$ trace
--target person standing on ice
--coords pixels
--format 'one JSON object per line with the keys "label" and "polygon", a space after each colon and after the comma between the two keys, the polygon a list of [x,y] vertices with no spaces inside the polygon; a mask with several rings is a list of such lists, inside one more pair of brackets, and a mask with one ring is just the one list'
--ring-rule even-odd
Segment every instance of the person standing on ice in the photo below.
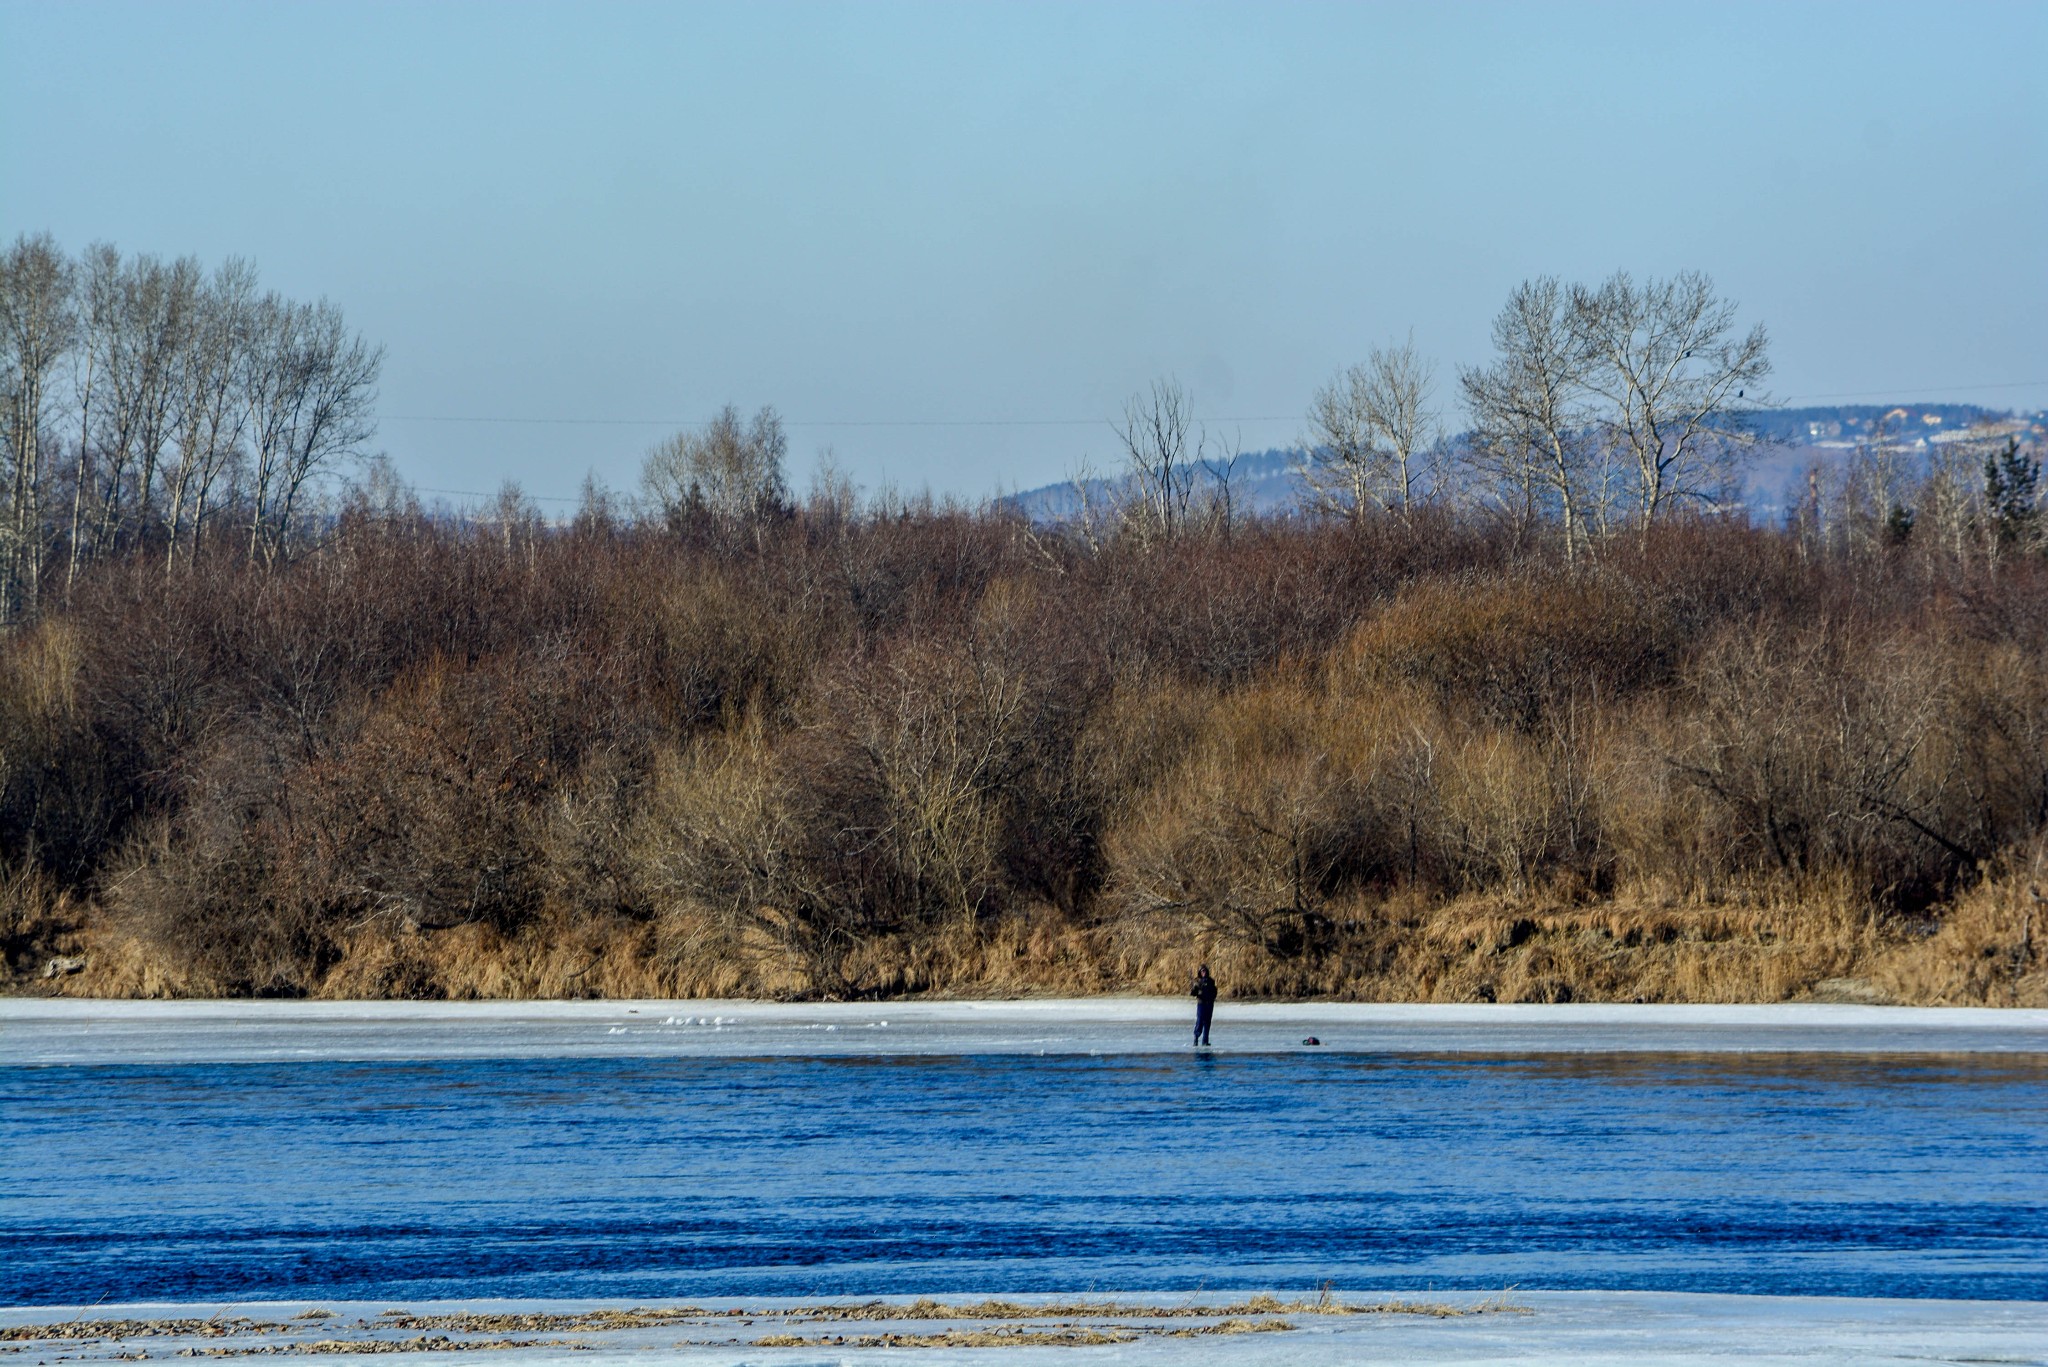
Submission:
{"label": "person standing on ice", "polygon": [[1197,1003],[1193,1042],[1197,1046],[1208,1046],[1213,1011],[1218,989],[1207,965],[1203,964],[1199,968],[1191,987],[1190,995],[1194,997]]}

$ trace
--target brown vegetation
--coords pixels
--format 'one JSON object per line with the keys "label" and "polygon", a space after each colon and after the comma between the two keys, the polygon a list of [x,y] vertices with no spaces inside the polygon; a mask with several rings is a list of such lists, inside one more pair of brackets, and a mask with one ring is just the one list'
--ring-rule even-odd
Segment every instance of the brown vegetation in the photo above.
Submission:
{"label": "brown vegetation", "polygon": [[1133,1342],[1139,1335],[1125,1330],[1079,1327],[1036,1330],[1013,1327],[990,1329],[948,1330],[929,1334],[819,1335],[807,1336],[787,1334],[766,1335],[752,1341],[756,1347],[951,1348],[1022,1348],[1103,1346]]}
{"label": "brown vegetation", "polygon": [[[128,1358],[164,1354],[164,1347],[140,1348],[134,1340],[236,1338],[242,1343],[179,1347],[175,1356],[217,1358],[294,1355],[342,1355],[601,1347],[603,1342],[503,1337],[517,1333],[566,1332],[597,1336],[659,1327],[712,1336],[725,1329],[762,1327],[782,1330],[751,1339],[759,1347],[943,1348],[1096,1346],[1132,1342],[1144,1337],[1181,1339],[1293,1331],[1297,1326],[1283,1316],[1414,1316],[1440,1319],[1527,1311],[1501,1296],[1468,1303],[1338,1299],[1327,1282],[1316,1296],[1285,1299],[1267,1291],[1226,1305],[1188,1301],[1156,1305],[1110,1301],[1068,1301],[1031,1305],[1002,1299],[957,1304],[932,1300],[714,1309],[686,1307],[599,1309],[575,1313],[463,1313],[423,1315],[397,1309],[345,1325],[327,1310],[310,1309],[281,1324],[244,1318],[83,1320],[17,1325],[0,1331],[0,1340],[18,1343],[59,1342]],[[927,1332],[849,1333],[847,1327],[876,1321],[942,1323]],[[737,1336],[685,1338],[676,1347],[739,1343]],[[817,1325],[809,1334],[790,1331]]]}
{"label": "brown vegetation", "polygon": [[2037,937],[2048,823],[2048,578],[2037,556],[1952,554],[1928,542],[1860,549],[1723,522],[1669,522],[1565,556],[1525,530],[1423,508],[1338,523],[1228,519],[1174,536],[1088,538],[951,508],[748,505],[746,531],[696,501],[635,524],[593,507],[560,529],[509,506],[495,522],[457,523],[390,500],[352,504],[302,556],[270,563],[223,539],[170,566],[146,550],[93,567],[70,598],[0,638],[0,941],[13,991],[151,995],[864,997],[1182,990],[1194,961],[1207,957],[1231,994],[1497,1001],[1855,999],[1998,1004],[2048,1000]]}

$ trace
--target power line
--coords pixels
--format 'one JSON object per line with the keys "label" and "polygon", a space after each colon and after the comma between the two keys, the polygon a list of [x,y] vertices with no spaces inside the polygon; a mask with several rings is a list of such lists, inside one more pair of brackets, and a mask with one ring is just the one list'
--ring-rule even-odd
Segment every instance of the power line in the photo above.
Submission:
{"label": "power line", "polygon": [[[784,422],[788,428],[946,428],[1099,426],[1115,421],[1107,418],[1000,418],[996,419],[951,419],[809,420]],[[571,426],[640,426],[681,428],[709,427],[710,420],[544,417],[513,416],[378,414],[378,421],[465,424],[550,425]],[[1299,415],[1198,418],[1207,424],[1301,421]]]}
{"label": "power line", "polygon": [[[412,491],[416,493],[481,498],[495,498],[499,495],[482,491],[414,487]],[[579,503],[583,500],[579,497],[542,495],[526,493],[522,490],[521,497],[535,501],[541,501],[563,503]]]}
{"label": "power line", "polygon": [[638,426],[696,426],[702,423],[649,419],[527,417],[504,416],[383,414],[379,414],[377,421],[465,424],[572,425],[600,426],[605,425]]}
{"label": "power line", "polygon": [[[1019,418],[935,419],[818,419],[785,421],[784,427],[799,429],[1093,427],[1114,423],[1114,417],[1071,417]],[[490,424],[550,426],[607,426],[697,428],[709,426],[711,421],[698,419],[415,414],[381,414],[378,421],[453,424]],[[1779,401],[1786,404],[1808,400],[1886,398],[1916,389],[1949,392],[1977,392],[2030,388],[2048,388],[2048,379],[1959,385],[1899,385],[1880,390],[1810,393],[1787,396]],[[1301,422],[1301,414],[1209,417],[1197,420],[1208,425]]]}

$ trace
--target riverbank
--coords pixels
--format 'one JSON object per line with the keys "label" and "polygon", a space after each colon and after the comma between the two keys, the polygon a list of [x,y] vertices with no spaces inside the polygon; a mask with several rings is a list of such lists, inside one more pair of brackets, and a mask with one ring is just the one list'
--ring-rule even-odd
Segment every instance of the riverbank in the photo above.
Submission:
{"label": "riverbank", "polygon": [[[0,1066],[343,1059],[1040,1054],[1123,1054],[1185,1051],[1192,1006],[1177,997],[1099,997],[976,1002],[782,1003],[751,1001],[610,1001],[444,1002],[160,1001],[0,998]],[[2048,1009],[1889,1007],[1811,1004],[1688,1006],[1628,1005],[1402,1005],[1339,1003],[1225,1003],[1219,1005],[1213,1050],[1221,1054],[1317,1049],[1360,1054],[1693,1053],[2048,1053]]]}
{"label": "riverbank", "polygon": [[1440,903],[1414,896],[1332,909],[1309,937],[1263,945],[1156,918],[1125,924],[1087,922],[1046,910],[865,935],[826,961],[784,936],[695,916],[551,915],[509,930],[478,923],[435,930],[370,920],[261,990],[197,969],[190,955],[93,906],[55,909],[6,941],[0,995],[129,998],[286,997],[329,1000],[706,999],[842,1000],[973,999],[1179,993],[1197,957],[1212,963],[1227,992],[1241,998],[1401,1003],[1833,1003],[2048,1008],[2048,958],[2036,949],[2036,910],[2025,878],[2014,875],[1982,883],[1935,917],[1887,915],[1840,892],[1824,897],[1744,895],[1716,901],[1671,897],[1654,888],[1593,901],[1475,893]]}
{"label": "riverbank", "polygon": [[1742,1296],[1619,1292],[1515,1292],[1499,1297],[1350,1294],[1337,1299],[1350,1313],[1325,1313],[1227,1291],[1191,1297],[1130,1296],[1018,1297],[989,1314],[963,1297],[915,1308],[909,1298],[805,1305],[720,1300],[671,1309],[613,1307],[587,1302],[441,1302],[400,1305],[331,1302],[135,1304],[0,1310],[0,1350],[25,1361],[114,1362],[191,1357],[279,1356],[335,1362],[365,1353],[418,1355],[424,1366],[481,1350],[506,1367],[596,1367],[609,1360],[643,1361],[649,1352],[690,1367],[857,1362],[948,1364],[989,1361],[988,1347],[1007,1346],[1034,1361],[1231,1364],[1251,1367],[1350,1362],[1585,1364],[1684,1364],[1735,1360],[1751,1364],[1888,1363],[1918,1360],[2041,1363],[2048,1338],[2048,1303]]}

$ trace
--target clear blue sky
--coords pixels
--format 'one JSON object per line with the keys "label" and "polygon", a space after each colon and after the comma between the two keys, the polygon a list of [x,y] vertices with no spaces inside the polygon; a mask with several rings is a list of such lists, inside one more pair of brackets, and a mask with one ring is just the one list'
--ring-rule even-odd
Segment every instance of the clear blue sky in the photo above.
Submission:
{"label": "clear blue sky", "polygon": [[[0,3],[0,228],[214,261],[242,254],[288,295],[330,298],[388,351],[380,442],[421,487],[488,490],[510,476],[537,494],[572,495],[587,469],[623,487],[667,419],[702,419],[726,400],[785,412],[797,482],[827,444],[859,482],[975,494],[1058,479],[1083,459],[1111,463],[1108,417],[1150,376],[1173,373],[1251,449],[1292,440],[1313,387],[1376,344],[1411,333],[1443,374],[1486,357],[1488,320],[1521,278],[1703,269],[1774,333],[1780,395],[2048,403],[2048,4],[889,5]],[[410,421],[420,417],[612,419],[604,425]]]}

